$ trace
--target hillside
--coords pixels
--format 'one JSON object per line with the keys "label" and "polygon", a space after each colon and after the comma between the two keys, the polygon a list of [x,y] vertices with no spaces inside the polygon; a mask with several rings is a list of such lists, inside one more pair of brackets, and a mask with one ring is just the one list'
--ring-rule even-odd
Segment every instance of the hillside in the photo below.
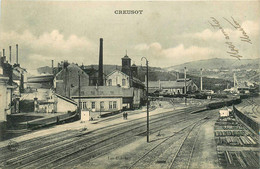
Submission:
{"label": "hillside", "polygon": [[176,70],[183,70],[185,66],[186,67],[190,70],[196,69],[197,70],[202,69],[200,68],[207,69],[228,69],[226,70],[235,69],[259,69],[260,58],[254,59],[240,59],[242,60],[234,59],[228,59],[214,58],[212,59],[195,61],[182,64],[165,68],[167,71]]}

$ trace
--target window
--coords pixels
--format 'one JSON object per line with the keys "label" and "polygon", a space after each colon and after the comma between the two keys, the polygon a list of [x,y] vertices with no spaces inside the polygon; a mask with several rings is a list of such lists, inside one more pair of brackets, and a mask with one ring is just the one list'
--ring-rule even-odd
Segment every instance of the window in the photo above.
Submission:
{"label": "window", "polygon": [[91,102],[91,108],[94,109],[95,109],[95,102]]}
{"label": "window", "polygon": [[83,102],[83,107],[82,108],[83,110],[87,108],[86,102]]}
{"label": "window", "polygon": [[122,86],[125,86],[126,84],[126,80],[124,79],[122,79]]}
{"label": "window", "polygon": [[82,102],[79,102],[79,106],[81,110],[82,108]]}
{"label": "window", "polygon": [[111,101],[109,101],[109,109],[112,109],[112,106],[113,102]]}
{"label": "window", "polygon": [[112,79],[109,79],[108,82],[108,86],[112,86]]}
{"label": "window", "polygon": [[113,101],[113,109],[116,109],[117,107],[117,102],[115,101]]}
{"label": "window", "polygon": [[101,101],[100,104],[100,109],[104,109],[104,101]]}
{"label": "window", "polygon": [[84,95],[84,91],[81,91],[80,94],[82,97]]}

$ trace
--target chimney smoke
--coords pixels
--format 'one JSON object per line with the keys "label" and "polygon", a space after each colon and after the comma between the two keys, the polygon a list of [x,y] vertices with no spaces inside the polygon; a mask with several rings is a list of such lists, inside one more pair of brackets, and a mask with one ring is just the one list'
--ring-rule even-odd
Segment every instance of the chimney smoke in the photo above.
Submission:
{"label": "chimney smoke", "polygon": [[98,78],[98,84],[99,86],[103,86],[104,85],[103,82],[103,38],[100,38],[100,43],[99,58],[99,63]]}

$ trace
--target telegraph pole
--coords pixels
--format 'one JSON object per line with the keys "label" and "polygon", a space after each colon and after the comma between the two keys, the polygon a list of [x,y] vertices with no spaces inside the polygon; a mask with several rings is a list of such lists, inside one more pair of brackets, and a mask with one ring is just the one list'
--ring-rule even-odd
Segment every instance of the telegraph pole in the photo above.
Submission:
{"label": "telegraph pole", "polygon": [[149,143],[149,107],[148,92],[148,60],[144,57],[142,57],[141,60],[141,62],[144,58],[146,61],[146,97],[147,111],[147,143]]}
{"label": "telegraph pole", "polygon": [[79,90],[78,93],[79,97],[78,102],[79,108],[79,118],[81,115],[81,99],[80,96],[81,97],[80,93],[81,95],[80,91],[81,91],[80,79],[81,81],[80,76],[80,71],[78,71],[78,78],[79,88],[78,86]]}
{"label": "telegraph pole", "polygon": [[186,96],[186,67],[184,67],[184,93]]}
{"label": "telegraph pole", "polygon": [[184,95],[185,101],[185,106],[187,101],[186,98],[186,92],[187,94],[186,87],[186,67],[184,67],[184,91],[185,97]]}
{"label": "telegraph pole", "polygon": [[203,90],[202,77],[202,73],[203,69],[201,67],[200,72],[200,77],[201,75],[200,80],[200,90],[202,91]]}

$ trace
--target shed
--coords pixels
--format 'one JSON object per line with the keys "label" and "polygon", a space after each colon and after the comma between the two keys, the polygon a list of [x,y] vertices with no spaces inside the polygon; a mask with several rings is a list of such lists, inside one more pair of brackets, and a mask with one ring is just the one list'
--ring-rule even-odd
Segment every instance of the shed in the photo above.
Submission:
{"label": "shed", "polygon": [[223,109],[219,110],[219,113],[220,117],[228,117],[229,115],[229,110],[227,109]]}

